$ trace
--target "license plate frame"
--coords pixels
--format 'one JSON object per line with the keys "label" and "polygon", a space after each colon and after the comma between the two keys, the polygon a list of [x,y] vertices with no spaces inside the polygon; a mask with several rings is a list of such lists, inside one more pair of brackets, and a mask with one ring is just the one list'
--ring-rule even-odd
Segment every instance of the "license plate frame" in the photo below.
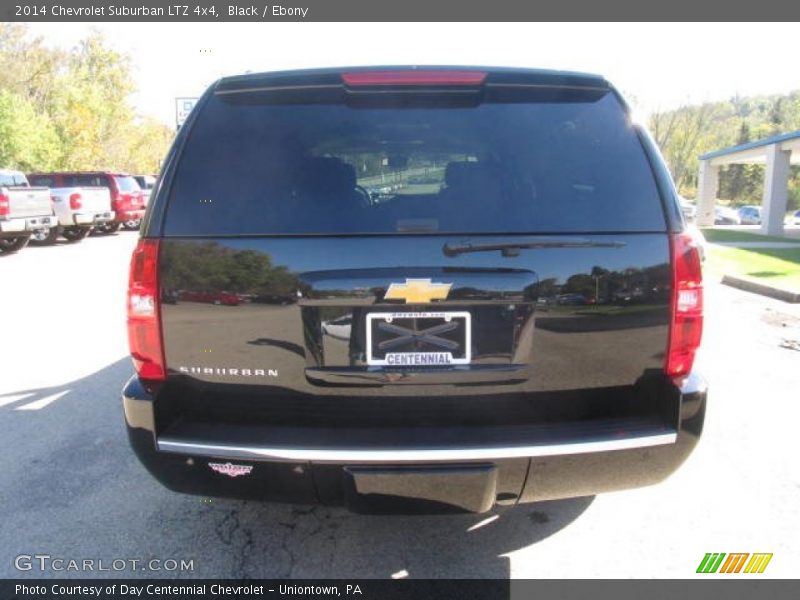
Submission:
{"label": "license plate frame", "polygon": [[[385,312],[371,312],[366,314],[366,361],[368,366],[425,368],[461,365],[469,365],[471,361],[472,324],[471,315],[468,311],[439,311]],[[397,339],[410,338],[434,345],[445,342],[456,343],[451,339],[443,339],[434,332],[441,327],[446,323],[463,323],[463,334],[460,338],[462,342],[457,345],[464,347],[455,354],[444,346],[438,351],[406,351],[384,352],[383,357],[375,357],[375,351],[380,342],[375,343],[373,332],[373,322],[378,319],[402,329],[409,329],[397,322],[416,320],[420,319],[441,320],[441,324],[428,327],[421,331],[409,330],[409,335],[405,336],[396,332]],[[434,334],[425,334],[429,330],[433,330]]]}

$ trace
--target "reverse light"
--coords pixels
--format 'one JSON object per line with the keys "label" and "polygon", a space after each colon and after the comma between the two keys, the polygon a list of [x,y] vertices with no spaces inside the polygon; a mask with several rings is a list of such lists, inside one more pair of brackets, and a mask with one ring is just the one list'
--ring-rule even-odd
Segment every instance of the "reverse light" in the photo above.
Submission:
{"label": "reverse light", "polygon": [[701,261],[699,248],[691,236],[686,232],[670,235],[670,243],[673,280],[669,338],[665,364],[665,373],[674,378],[682,378],[690,373],[702,338],[703,316],[703,293]]}
{"label": "reverse light", "polygon": [[69,201],[70,209],[77,210],[82,208],[82,199],[81,194],[77,193],[70,194]]}
{"label": "reverse light", "polygon": [[141,379],[149,381],[163,381],[166,374],[161,330],[160,315],[158,271],[159,240],[141,239],[134,251],[131,260],[127,301],[127,321],[130,353],[137,373]]}
{"label": "reverse light", "polygon": [[345,84],[352,87],[363,86],[373,86],[422,85],[445,86],[457,86],[480,85],[485,79],[488,73],[476,71],[442,70],[400,70],[396,71],[370,71],[343,73],[341,78]]}

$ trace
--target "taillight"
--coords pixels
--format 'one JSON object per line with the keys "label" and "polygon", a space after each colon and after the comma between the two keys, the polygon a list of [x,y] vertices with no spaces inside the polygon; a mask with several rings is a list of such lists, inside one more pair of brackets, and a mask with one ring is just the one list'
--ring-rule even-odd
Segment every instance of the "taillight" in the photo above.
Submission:
{"label": "taillight", "polygon": [[73,210],[77,210],[82,208],[82,204],[81,200],[82,200],[81,194],[77,193],[70,194],[69,200],[70,208]]}
{"label": "taillight", "polygon": [[701,342],[703,321],[703,294],[701,260],[699,249],[691,236],[684,232],[670,236],[671,257],[673,276],[673,283],[671,307],[671,320],[665,366],[666,373],[675,378],[686,376],[691,372],[696,352]]}
{"label": "taillight", "polygon": [[144,239],[139,241],[131,260],[127,301],[127,320],[130,352],[136,371],[141,379],[151,381],[164,381],[165,371],[160,321],[160,304],[158,294],[158,267],[159,241]]}
{"label": "taillight", "polygon": [[371,86],[424,85],[443,86],[458,85],[465,86],[482,84],[487,75],[485,72],[473,71],[445,70],[400,70],[396,71],[367,71],[346,73],[342,73],[342,79],[347,86]]}
{"label": "taillight", "polygon": [[4,194],[0,194],[0,216],[6,216],[10,213],[9,197]]}

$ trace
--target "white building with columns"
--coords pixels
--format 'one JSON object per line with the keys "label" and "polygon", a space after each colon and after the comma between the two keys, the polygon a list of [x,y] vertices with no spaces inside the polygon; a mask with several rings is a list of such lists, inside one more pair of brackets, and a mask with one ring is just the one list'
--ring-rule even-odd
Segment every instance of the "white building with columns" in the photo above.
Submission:
{"label": "white building with columns", "polygon": [[714,210],[718,189],[720,167],[731,164],[766,164],[762,206],[762,219],[761,230],[763,234],[778,235],[783,234],[783,223],[787,205],[789,170],[790,164],[800,164],[800,131],[795,131],[736,146],[726,148],[705,154],[700,157],[697,200],[697,221],[699,226],[714,226]]}

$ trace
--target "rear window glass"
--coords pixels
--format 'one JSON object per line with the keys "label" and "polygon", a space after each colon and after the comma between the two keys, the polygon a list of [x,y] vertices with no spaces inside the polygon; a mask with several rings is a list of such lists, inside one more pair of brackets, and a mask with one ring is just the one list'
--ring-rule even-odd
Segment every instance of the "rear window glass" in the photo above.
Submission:
{"label": "rear window glass", "polygon": [[153,188],[154,184],[154,179],[143,176],[135,176],[134,178],[139,186],[143,190],[149,190]]}
{"label": "rear window glass", "polygon": [[63,176],[65,187],[104,187],[108,188],[109,186],[106,176],[102,175],[82,174],[78,174],[72,175],[68,174]]}
{"label": "rear window glass", "polygon": [[49,187],[56,187],[55,182],[55,178],[50,176],[38,175],[33,175],[29,177],[29,181],[32,186]]}
{"label": "rear window glass", "polygon": [[7,173],[5,174],[0,174],[0,186],[8,186],[12,187],[17,186],[27,186],[28,182],[23,173]]}
{"label": "rear window glass", "polygon": [[117,184],[118,189],[122,192],[131,192],[140,191],[140,187],[136,180],[131,176],[114,176],[115,180]]}
{"label": "rear window glass", "polygon": [[610,93],[591,101],[515,103],[485,103],[469,107],[351,107],[340,104],[279,104],[233,101],[228,97],[212,96],[203,108],[182,152],[170,195],[165,224],[166,235],[364,233],[535,233],[581,231],[664,231],[665,223],[654,178],[640,141],[615,97]]}

